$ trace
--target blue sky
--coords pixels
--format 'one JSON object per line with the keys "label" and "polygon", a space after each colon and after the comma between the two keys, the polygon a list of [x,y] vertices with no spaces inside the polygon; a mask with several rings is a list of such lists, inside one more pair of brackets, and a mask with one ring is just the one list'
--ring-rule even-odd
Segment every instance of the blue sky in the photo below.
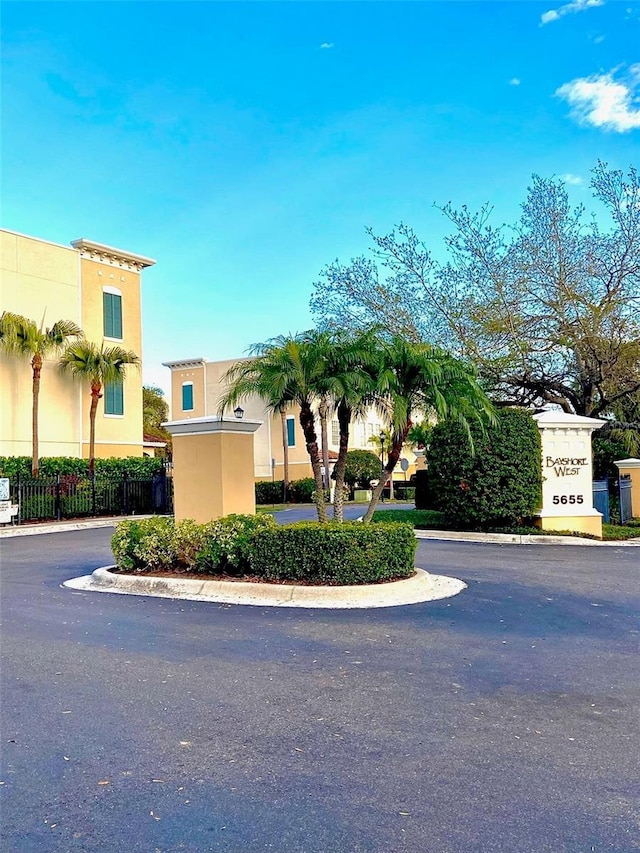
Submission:
{"label": "blue sky", "polygon": [[161,361],[197,356],[213,359],[241,356],[251,343],[312,326],[308,305],[314,281],[325,264],[367,252],[366,225],[384,234],[401,220],[411,225],[438,254],[447,226],[433,204],[494,204],[497,223],[516,216],[531,174],[566,176],[573,200],[589,203],[589,172],[599,158],[625,170],[640,160],[640,1],[610,0],[454,2],[154,2],[4,2],[3,7],[2,226],[64,244],[80,236],[155,257],[158,265],[144,273],[144,379],[168,388],[169,376]]}

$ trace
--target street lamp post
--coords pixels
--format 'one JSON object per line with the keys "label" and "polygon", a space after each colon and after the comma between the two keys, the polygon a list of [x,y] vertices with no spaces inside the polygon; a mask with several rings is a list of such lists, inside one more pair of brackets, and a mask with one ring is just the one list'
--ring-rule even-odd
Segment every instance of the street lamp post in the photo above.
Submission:
{"label": "street lamp post", "polygon": [[[382,469],[381,476],[386,485],[385,477],[384,460],[384,454],[385,436],[384,432],[380,431],[379,437],[381,448],[381,463]],[[384,484],[383,486],[383,490],[381,493],[381,501],[384,502]]]}

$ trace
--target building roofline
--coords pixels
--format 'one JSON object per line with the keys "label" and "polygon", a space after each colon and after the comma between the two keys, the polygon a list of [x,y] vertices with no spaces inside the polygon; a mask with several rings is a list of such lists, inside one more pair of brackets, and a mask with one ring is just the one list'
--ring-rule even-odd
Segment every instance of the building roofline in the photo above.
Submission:
{"label": "building roofline", "polygon": [[83,238],[79,238],[70,242],[71,246],[78,251],[85,257],[101,260],[120,265],[134,266],[138,270],[155,265],[156,261],[154,259],[125,250],[110,246]]}
{"label": "building roofline", "polygon": [[196,357],[192,358],[189,358],[166,362],[162,362],[162,366],[165,366],[171,369],[176,369],[197,366],[205,364],[205,359],[201,357]]}
{"label": "building roofline", "polygon": [[10,235],[30,240],[65,249],[65,250],[73,253],[74,249],[68,245],[59,243],[54,241],[47,240],[43,238],[30,235],[7,228],[0,228],[0,231]]}

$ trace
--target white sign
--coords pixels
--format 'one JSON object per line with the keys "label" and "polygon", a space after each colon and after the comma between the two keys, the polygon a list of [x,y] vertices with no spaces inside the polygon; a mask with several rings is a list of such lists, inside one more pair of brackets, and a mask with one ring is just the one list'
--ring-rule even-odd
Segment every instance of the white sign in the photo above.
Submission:
{"label": "white sign", "polygon": [[9,478],[0,478],[0,501],[10,501],[9,490]]}
{"label": "white sign", "polygon": [[534,417],[541,431],[542,453],[542,516],[577,516],[594,514],[593,506],[591,433],[604,422],[598,420],[571,415],[560,412],[545,412]]}

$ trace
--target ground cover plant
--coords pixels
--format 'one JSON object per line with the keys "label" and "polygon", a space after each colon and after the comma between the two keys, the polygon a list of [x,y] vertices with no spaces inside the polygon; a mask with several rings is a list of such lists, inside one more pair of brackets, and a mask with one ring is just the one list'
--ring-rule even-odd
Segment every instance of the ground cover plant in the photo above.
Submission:
{"label": "ground cover plant", "polygon": [[232,515],[204,524],[197,524],[189,520],[177,522],[168,517],[124,521],[118,524],[111,541],[118,570],[128,573],[143,574],[173,573],[239,577],[248,579],[316,584],[364,584],[409,577],[414,573],[414,558],[417,544],[410,525],[394,522],[365,525],[354,523],[318,525],[315,521],[280,527],[269,514],[255,515]]}

